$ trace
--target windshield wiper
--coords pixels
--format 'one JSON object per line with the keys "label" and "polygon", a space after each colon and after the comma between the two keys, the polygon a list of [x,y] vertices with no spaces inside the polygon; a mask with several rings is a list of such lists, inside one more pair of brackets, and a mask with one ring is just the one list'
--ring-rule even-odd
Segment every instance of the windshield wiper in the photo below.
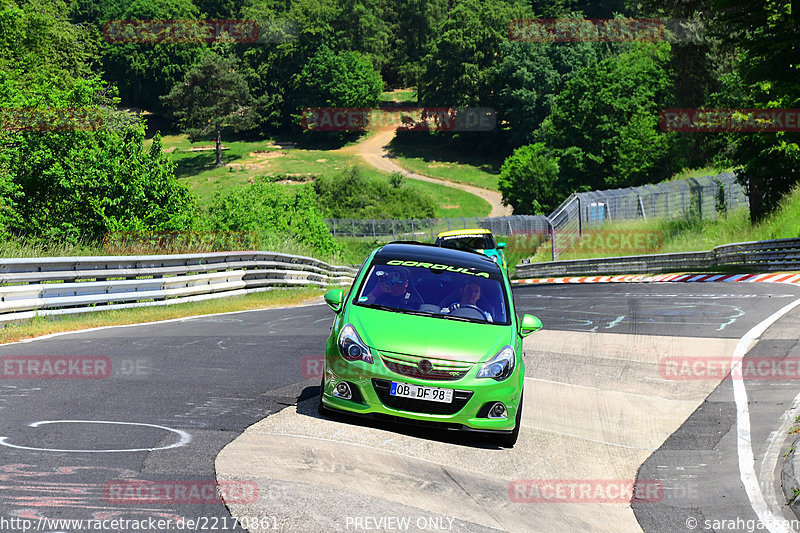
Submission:
{"label": "windshield wiper", "polygon": [[365,307],[378,309],[393,312],[409,314],[423,316],[437,316],[430,313],[416,310],[401,308],[397,308],[379,304],[373,304],[356,304]]}

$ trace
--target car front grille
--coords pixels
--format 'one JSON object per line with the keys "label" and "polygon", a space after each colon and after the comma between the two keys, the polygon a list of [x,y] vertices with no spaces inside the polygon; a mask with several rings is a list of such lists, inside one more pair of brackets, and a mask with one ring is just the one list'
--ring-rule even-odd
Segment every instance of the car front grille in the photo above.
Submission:
{"label": "car front grille", "polygon": [[373,387],[381,402],[387,407],[400,410],[419,413],[430,414],[452,415],[458,413],[466,404],[473,395],[473,391],[458,390],[454,390],[453,399],[452,403],[444,403],[400,397],[390,395],[390,391],[391,381],[381,379],[373,378],[372,383]]}
{"label": "car front grille", "polygon": [[[469,371],[472,367],[474,363],[453,361],[448,360],[415,356],[385,352],[379,352],[382,360],[387,369],[397,374],[418,379],[445,381],[454,381],[463,378]],[[419,366],[419,362],[426,359],[431,362],[432,369],[426,373],[420,370]]]}

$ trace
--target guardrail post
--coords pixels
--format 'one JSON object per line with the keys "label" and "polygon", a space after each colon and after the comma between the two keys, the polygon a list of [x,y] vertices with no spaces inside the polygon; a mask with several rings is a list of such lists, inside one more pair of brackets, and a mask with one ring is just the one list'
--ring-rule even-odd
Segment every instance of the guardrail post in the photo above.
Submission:
{"label": "guardrail post", "polygon": [[576,193],[576,198],[578,206],[578,224],[579,236],[582,240],[582,208],[580,196],[579,197]]}

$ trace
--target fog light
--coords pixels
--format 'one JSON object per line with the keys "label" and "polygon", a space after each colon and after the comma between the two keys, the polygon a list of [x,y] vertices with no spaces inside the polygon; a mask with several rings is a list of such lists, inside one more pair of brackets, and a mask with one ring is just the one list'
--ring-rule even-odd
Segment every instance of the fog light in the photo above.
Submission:
{"label": "fog light", "polygon": [[343,399],[348,400],[352,398],[352,393],[350,387],[348,383],[343,381],[338,384],[334,389],[333,396]]}
{"label": "fog light", "polygon": [[507,413],[506,408],[502,402],[498,402],[493,405],[489,411],[488,417],[495,419],[503,419],[507,418]]}

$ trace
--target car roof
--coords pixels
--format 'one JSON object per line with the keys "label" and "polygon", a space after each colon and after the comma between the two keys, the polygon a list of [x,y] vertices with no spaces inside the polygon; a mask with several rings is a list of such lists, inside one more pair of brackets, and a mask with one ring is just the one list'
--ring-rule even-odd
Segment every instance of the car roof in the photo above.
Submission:
{"label": "car roof", "polygon": [[465,235],[484,234],[491,234],[490,230],[483,228],[474,228],[468,229],[453,230],[442,232],[437,235],[437,238],[455,236]]}
{"label": "car roof", "polygon": [[484,270],[489,269],[500,271],[500,267],[485,255],[470,251],[466,251],[440,247],[432,244],[403,242],[392,242],[382,247],[374,257],[384,259],[398,259],[437,263],[446,263],[459,266]]}

